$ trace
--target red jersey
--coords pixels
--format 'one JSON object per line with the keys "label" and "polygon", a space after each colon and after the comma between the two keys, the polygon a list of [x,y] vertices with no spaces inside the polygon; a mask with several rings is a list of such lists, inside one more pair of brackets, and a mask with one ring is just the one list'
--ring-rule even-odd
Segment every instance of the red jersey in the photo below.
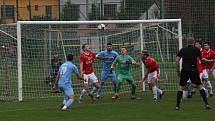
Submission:
{"label": "red jersey", "polygon": [[159,70],[159,66],[154,59],[149,56],[148,56],[146,60],[144,62],[142,58],[142,61],[146,67],[147,71],[151,73],[152,72],[156,70],[158,71]]}
{"label": "red jersey", "polygon": [[85,52],[81,54],[80,59],[80,63],[83,63],[83,70],[84,74],[91,74],[93,71],[93,62],[96,55],[96,54],[91,52],[89,53],[85,53]]}
{"label": "red jersey", "polygon": [[[210,49],[208,50],[206,50],[206,54],[204,58],[208,59],[209,60],[214,60],[215,61],[215,51]],[[211,69],[214,63],[214,62],[204,62],[203,65],[204,65],[206,69]]]}
{"label": "red jersey", "polygon": [[199,74],[202,73],[203,73],[203,69],[201,61],[199,57],[197,59],[197,69]]}
{"label": "red jersey", "polygon": [[[200,50],[202,58],[206,58],[207,52],[205,49],[201,48]],[[206,69],[205,65],[206,64],[202,63],[201,62],[202,70]],[[200,61],[201,61],[201,60],[200,59]],[[198,62],[197,61],[197,63],[198,63]]]}

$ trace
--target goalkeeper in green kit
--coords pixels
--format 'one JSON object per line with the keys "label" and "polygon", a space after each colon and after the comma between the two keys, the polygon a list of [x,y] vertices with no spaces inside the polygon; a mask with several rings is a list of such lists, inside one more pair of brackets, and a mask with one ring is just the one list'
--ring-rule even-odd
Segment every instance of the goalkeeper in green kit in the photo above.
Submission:
{"label": "goalkeeper in green kit", "polygon": [[136,64],[136,60],[135,62],[134,59],[129,55],[127,55],[127,48],[125,47],[121,47],[121,55],[117,56],[114,61],[112,65],[111,64],[111,69],[114,69],[116,65],[117,82],[117,88],[116,93],[112,98],[113,100],[117,100],[115,99],[119,98],[118,94],[121,88],[121,86],[124,81],[128,81],[131,86],[131,99],[135,99],[136,84],[129,70],[130,70],[132,64]]}

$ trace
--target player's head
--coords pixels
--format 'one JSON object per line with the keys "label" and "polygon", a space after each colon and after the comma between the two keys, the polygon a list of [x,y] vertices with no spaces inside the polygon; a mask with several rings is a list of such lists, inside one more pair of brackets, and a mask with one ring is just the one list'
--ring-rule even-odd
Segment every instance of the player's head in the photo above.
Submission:
{"label": "player's head", "polygon": [[142,60],[145,60],[149,55],[147,51],[146,50],[142,50],[141,57]]}
{"label": "player's head", "polygon": [[202,45],[202,42],[200,40],[196,40],[194,46],[195,44],[195,48],[196,47],[199,49],[201,49]]}
{"label": "player's head", "polygon": [[126,55],[127,53],[127,48],[124,46],[122,46],[121,49],[121,53],[122,55]]}
{"label": "player's head", "polygon": [[67,61],[72,61],[73,59],[73,55],[72,54],[68,54],[67,57]]}
{"label": "player's head", "polygon": [[187,45],[190,46],[194,46],[195,42],[195,39],[192,37],[188,37],[187,40]]}
{"label": "player's head", "polygon": [[107,44],[107,51],[112,51],[112,44],[113,43],[109,42]]}
{"label": "player's head", "polygon": [[89,51],[90,51],[90,45],[85,43],[85,44],[82,45],[82,49],[84,52]]}
{"label": "player's head", "polygon": [[210,48],[210,46],[209,42],[204,42],[203,46],[204,44],[204,49],[207,50],[211,49]]}

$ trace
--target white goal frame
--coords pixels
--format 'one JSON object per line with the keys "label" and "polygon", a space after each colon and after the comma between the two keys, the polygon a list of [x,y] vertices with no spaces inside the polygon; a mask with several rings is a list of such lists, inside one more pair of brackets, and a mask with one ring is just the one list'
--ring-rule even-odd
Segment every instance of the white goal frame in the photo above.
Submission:
{"label": "white goal frame", "polygon": [[[110,20],[92,21],[17,21],[17,49],[18,67],[18,100],[21,101],[23,100],[23,95],[22,80],[23,82],[22,73],[22,64],[21,43],[21,25],[24,24],[40,24],[38,25],[45,24],[112,24],[116,23],[121,24],[127,24],[125,23],[132,24],[138,24],[139,22],[140,29],[140,33],[144,33],[143,32],[143,24],[146,23],[169,23],[174,22],[178,24],[178,31],[177,35],[179,43],[179,49],[183,48],[182,47],[182,28],[181,19],[154,19],[152,20]],[[140,34],[141,51],[142,49],[143,51],[143,42],[144,44],[143,36],[144,35]],[[142,77],[144,77],[144,66],[145,65],[141,64],[142,70]],[[143,91],[145,91],[145,85],[143,82]]]}

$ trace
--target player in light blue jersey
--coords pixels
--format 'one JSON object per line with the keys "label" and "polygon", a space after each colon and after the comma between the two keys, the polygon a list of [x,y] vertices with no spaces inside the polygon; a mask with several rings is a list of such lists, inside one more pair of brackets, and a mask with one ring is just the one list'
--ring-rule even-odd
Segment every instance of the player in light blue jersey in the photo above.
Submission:
{"label": "player in light blue jersey", "polygon": [[61,110],[64,111],[68,110],[68,108],[74,101],[74,94],[73,90],[72,85],[71,77],[73,73],[77,76],[78,79],[83,80],[83,79],[80,75],[78,71],[78,68],[72,63],[73,57],[73,55],[72,54],[68,54],[67,57],[67,61],[61,65],[59,70],[58,73],[57,77],[55,81],[55,86],[58,82],[58,88],[62,91],[64,92],[64,99],[62,107],[61,105]]}
{"label": "player in light blue jersey", "polygon": [[104,51],[99,52],[96,56],[96,58],[97,58],[103,61],[103,68],[101,74],[100,83],[99,94],[98,93],[97,98],[99,98],[102,92],[103,86],[104,86],[104,82],[109,79],[112,81],[113,87],[113,91],[115,95],[116,91],[116,77],[115,70],[114,72],[111,68],[112,63],[114,60],[118,55],[118,53],[116,51],[112,50],[112,43],[107,43],[107,49]]}

